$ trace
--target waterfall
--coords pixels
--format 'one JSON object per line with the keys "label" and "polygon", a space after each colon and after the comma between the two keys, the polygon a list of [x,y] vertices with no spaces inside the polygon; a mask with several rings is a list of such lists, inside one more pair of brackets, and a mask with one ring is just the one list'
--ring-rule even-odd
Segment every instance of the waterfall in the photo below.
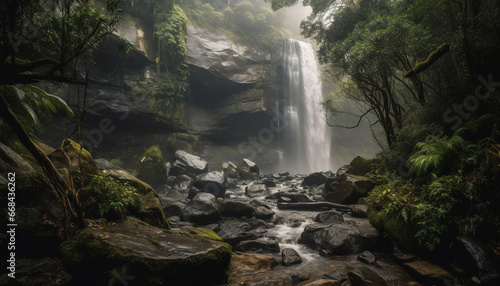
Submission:
{"label": "waterfall", "polygon": [[325,171],[331,169],[330,148],[331,132],[325,121],[321,106],[323,101],[322,88],[319,69],[314,51],[310,44],[296,40],[290,39],[285,41],[283,56],[284,80],[283,93],[278,102],[285,124],[284,130],[280,143],[284,155],[279,168],[285,170],[291,170],[297,173],[310,173],[316,171]]}

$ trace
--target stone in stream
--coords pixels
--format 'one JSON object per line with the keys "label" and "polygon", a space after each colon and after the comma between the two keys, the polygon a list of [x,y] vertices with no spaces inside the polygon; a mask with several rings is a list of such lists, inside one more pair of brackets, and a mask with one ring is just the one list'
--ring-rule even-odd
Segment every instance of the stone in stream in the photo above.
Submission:
{"label": "stone in stream", "polygon": [[230,161],[225,161],[227,162],[223,162],[219,168],[219,171],[222,171],[225,175],[226,177],[231,178],[239,178],[239,173],[237,169],[237,167],[234,163]]}
{"label": "stone in stream", "polygon": [[341,174],[336,180],[332,182],[328,181],[325,184],[325,191],[323,196],[327,201],[335,203],[346,204],[354,203],[361,197],[366,196],[369,191],[375,186],[375,182],[367,177],[350,175],[351,174]]}
{"label": "stone in stream", "polygon": [[213,194],[216,198],[223,198],[227,187],[227,181],[225,176],[223,172],[217,171],[213,171],[207,173],[201,174],[197,176],[193,185],[195,187],[199,189],[200,191]]}
{"label": "stone in stream", "polygon": [[388,286],[387,282],[380,276],[376,273],[367,267],[363,266],[353,267],[348,268],[348,276],[352,286],[368,286],[372,285],[381,286]]}
{"label": "stone in stream", "polygon": [[274,215],[275,214],[273,210],[270,209],[263,206],[259,206],[255,208],[254,212],[254,216],[258,219],[262,219],[266,220],[271,219]]}
{"label": "stone in stream", "polygon": [[236,245],[235,246],[233,250],[236,251],[244,252],[259,253],[279,253],[280,251],[280,247],[277,241],[265,240],[251,240],[247,241],[242,241],[240,242]]}
{"label": "stone in stream", "polygon": [[342,213],[332,210],[330,211],[328,211],[320,213],[316,216],[314,221],[320,223],[327,223],[344,222],[344,219]]}
{"label": "stone in stream", "polygon": [[500,266],[498,260],[489,248],[478,241],[469,237],[461,235],[455,238],[454,245],[453,257],[455,261],[459,262],[462,267],[469,273],[475,275],[484,283],[488,283],[492,281],[500,282]]}
{"label": "stone in stream", "polygon": [[237,244],[242,241],[248,240],[252,240],[257,239],[259,235],[251,231],[251,226],[247,223],[234,220],[230,220],[222,223],[221,228],[217,233],[223,240],[233,246]]}
{"label": "stone in stream", "polygon": [[376,261],[376,257],[369,251],[365,251],[363,252],[357,256],[358,259],[363,262],[367,264],[372,264]]}
{"label": "stone in stream", "polygon": [[170,171],[169,175],[176,176],[184,174],[190,174],[197,175],[208,172],[208,165],[206,161],[197,156],[188,153],[182,150],[177,150],[174,155],[175,159],[174,163]]}
{"label": "stone in stream", "polygon": [[328,178],[328,177],[323,174],[324,173],[317,172],[315,173],[313,173],[304,178],[302,182],[301,183],[302,186],[318,186],[324,184]]}
{"label": "stone in stream", "polygon": [[215,222],[219,220],[220,216],[215,196],[209,193],[198,193],[188,205],[184,208],[182,212],[182,216],[185,221],[194,222],[200,224],[209,224]]}
{"label": "stone in stream", "polygon": [[301,263],[302,261],[302,257],[301,259],[300,255],[295,249],[291,248],[286,248],[282,250],[282,262],[285,266],[289,266],[295,264]]}
{"label": "stone in stream", "polygon": [[[280,264],[272,255],[258,254],[244,253],[242,254],[233,254],[231,260],[230,271],[238,273],[241,272],[250,271],[265,270],[269,270]],[[240,284],[239,280],[236,284]],[[232,283],[228,284],[236,285]],[[231,274],[230,277],[231,280]]]}
{"label": "stone in stream", "polygon": [[246,180],[255,180],[259,178],[260,176],[260,172],[258,166],[253,162],[247,159],[243,159],[240,163],[237,168],[241,179]]}
{"label": "stone in stream", "polygon": [[256,185],[251,185],[246,187],[245,190],[245,194],[246,196],[251,198],[263,196],[266,196],[270,194],[270,192],[267,186],[263,184],[258,184]]}
{"label": "stone in stream", "polygon": [[302,286],[306,285],[309,286],[340,286],[341,284],[341,282],[336,280],[326,279],[319,279],[315,280],[307,280],[300,283],[297,285]]}
{"label": "stone in stream", "polygon": [[250,205],[247,203],[234,199],[225,199],[221,205],[220,211],[221,210],[221,215],[228,217],[238,217],[236,218],[245,217],[250,218],[253,216],[254,212],[254,208]]}
{"label": "stone in stream", "polygon": [[355,254],[375,247],[378,242],[378,231],[366,220],[354,220],[356,221],[328,223],[314,223],[306,226],[300,237],[298,242],[319,250],[321,254],[330,255],[337,254],[335,255]]}
{"label": "stone in stream", "polygon": [[450,273],[440,266],[428,261],[421,260],[402,264],[408,273],[417,279],[424,283],[428,285],[442,285],[444,281],[453,281],[453,277]]}
{"label": "stone in stream", "polygon": [[181,234],[154,227],[135,219],[129,217],[114,224],[101,224],[100,228],[94,227],[86,228],[73,237],[65,241],[61,246],[61,252],[64,260],[68,262],[64,264],[80,285],[108,285],[111,278],[110,273],[115,272],[128,275],[132,281],[134,285],[157,285],[160,280],[162,285],[198,285],[201,280],[208,284],[222,282],[226,277],[226,272],[231,256],[231,247],[225,243],[214,233],[205,229],[192,229],[185,233]]}

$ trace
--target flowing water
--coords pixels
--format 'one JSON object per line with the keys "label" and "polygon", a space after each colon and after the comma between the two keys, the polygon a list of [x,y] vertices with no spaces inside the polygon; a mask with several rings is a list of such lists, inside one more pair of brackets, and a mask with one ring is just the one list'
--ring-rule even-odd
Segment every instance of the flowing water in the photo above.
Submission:
{"label": "flowing water", "polygon": [[283,94],[277,104],[282,112],[285,126],[283,136],[280,143],[283,153],[280,169],[300,173],[309,173],[317,171],[326,171],[331,169],[330,152],[330,144],[331,132],[325,121],[321,106],[323,99],[320,73],[314,51],[310,44],[296,40],[290,39],[285,41],[283,55],[284,81]]}

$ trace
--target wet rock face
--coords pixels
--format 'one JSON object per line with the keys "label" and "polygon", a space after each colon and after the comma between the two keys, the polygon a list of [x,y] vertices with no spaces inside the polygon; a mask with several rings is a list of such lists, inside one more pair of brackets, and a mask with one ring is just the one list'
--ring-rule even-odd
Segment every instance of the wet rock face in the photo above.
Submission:
{"label": "wet rock face", "polygon": [[108,275],[114,270],[119,273],[124,272],[134,279],[130,282],[136,285],[196,285],[200,281],[215,283],[220,282],[225,279],[225,271],[229,263],[232,249],[226,244],[220,241],[211,231],[205,230],[205,234],[212,233],[212,235],[198,235],[194,232],[187,235],[180,235],[162,229],[156,228],[132,218],[128,218],[113,225],[104,224],[101,228],[87,228],[74,237],[64,242],[61,248],[62,256],[69,262],[64,265],[69,268],[77,281],[83,285],[107,285],[113,276]]}

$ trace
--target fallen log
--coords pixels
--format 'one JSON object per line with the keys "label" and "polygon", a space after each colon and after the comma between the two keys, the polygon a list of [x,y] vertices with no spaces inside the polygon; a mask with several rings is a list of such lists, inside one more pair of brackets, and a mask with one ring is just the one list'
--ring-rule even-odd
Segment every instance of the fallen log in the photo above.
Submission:
{"label": "fallen log", "polygon": [[333,203],[329,202],[300,202],[294,203],[282,202],[278,202],[277,206],[279,210],[280,209],[284,209],[305,210],[314,210],[321,211],[325,208],[334,209],[338,209],[346,211],[351,211],[351,210],[350,206],[346,205]]}

